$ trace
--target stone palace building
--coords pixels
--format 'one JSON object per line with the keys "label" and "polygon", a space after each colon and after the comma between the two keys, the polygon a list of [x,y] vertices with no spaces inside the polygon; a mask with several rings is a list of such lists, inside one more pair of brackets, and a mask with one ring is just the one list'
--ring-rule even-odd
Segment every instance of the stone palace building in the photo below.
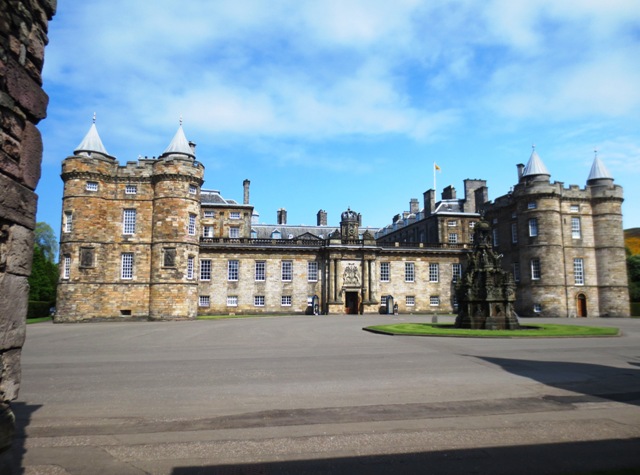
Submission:
{"label": "stone palace building", "polygon": [[198,315],[280,313],[359,314],[397,311],[401,313],[456,313],[455,284],[464,271],[466,259],[472,246],[474,225],[484,216],[492,226],[494,249],[503,255],[503,266],[512,273],[517,286],[516,312],[521,316],[629,316],[629,304],[621,212],[622,191],[596,155],[585,188],[550,181],[550,174],[534,149],[526,166],[518,164],[518,181],[511,192],[490,203],[485,180],[464,180],[464,198],[457,198],[455,188],[446,186],[438,202],[435,190],[425,191],[422,209],[417,198],[410,199],[409,211],[396,215],[391,224],[379,230],[363,227],[361,214],[347,208],[336,227],[327,224],[327,212],[318,211],[316,226],[288,225],[284,208],[277,211],[276,224],[263,224],[250,201],[250,181],[243,182],[243,203],[223,197],[217,190],[204,189],[204,166],[196,160],[194,143],[188,142],[181,126],[161,156],[122,164],[107,153],[94,124],[73,154],[61,163],[64,186],[60,251],[60,277],[55,322],[69,322],[114,319],[167,319],[194,318]]}

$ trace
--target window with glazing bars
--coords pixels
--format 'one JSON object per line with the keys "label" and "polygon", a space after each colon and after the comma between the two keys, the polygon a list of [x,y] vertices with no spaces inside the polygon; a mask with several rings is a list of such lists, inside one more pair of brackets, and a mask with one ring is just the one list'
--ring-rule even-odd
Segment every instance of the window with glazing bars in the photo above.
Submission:
{"label": "window with glazing bars", "polygon": [[535,259],[531,259],[530,263],[531,267],[531,279],[534,280],[539,280],[541,277],[541,273],[540,260],[537,258],[533,258]]}
{"label": "window with glazing bars", "polygon": [[209,259],[201,259],[200,262],[200,280],[203,281],[207,281],[211,280],[212,261]]}
{"label": "window with glazing bars", "polygon": [[133,253],[121,253],[121,279],[133,279]]}
{"label": "window with glazing bars", "polygon": [[572,238],[575,239],[580,239],[581,237],[581,222],[579,217],[572,217],[571,220],[571,226]]}
{"label": "window with glazing bars", "polygon": [[575,258],[573,263],[574,271],[574,281],[575,285],[584,285],[584,262],[582,258]]}
{"label": "window with glazing bars", "polygon": [[538,222],[537,218],[532,218],[528,220],[529,232],[529,236],[532,237],[538,236]]}
{"label": "window with glazing bars", "polygon": [[70,277],[71,261],[71,257],[67,255],[65,255],[63,259],[63,278],[65,279],[69,279]]}
{"label": "window with glazing bars", "polygon": [[188,235],[192,235],[192,236],[196,234],[196,215],[190,213],[188,219]]}
{"label": "window with glazing bars", "polygon": [[380,265],[380,280],[383,282],[389,282],[390,278],[390,263],[388,262],[382,262]]}
{"label": "window with glazing bars", "polygon": [[412,263],[405,263],[405,282],[414,282],[415,280],[415,267],[414,263],[410,262]]}
{"label": "window with glazing bars", "polygon": [[454,263],[453,265],[452,263],[452,279],[454,283],[458,282],[461,277],[462,277],[462,264],[458,263]]}
{"label": "window with glazing bars", "polygon": [[439,264],[435,263],[430,263],[429,266],[429,281],[432,282],[438,282],[439,280]]}
{"label": "window with glazing bars", "polygon": [[265,281],[266,279],[266,262],[264,261],[256,261],[255,264],[255,281]]}
{"label": "window with glazing bars", "polygon": [[237,281],[239,276],[239,261],[237,260],[229,260],[228,263],[228,281]]}
{"label": "window with glazing bars", "polygon": [[123,214],[123,234],[127,235],[131,235],[135,234],[136,226],[136,209],[124,209]]}
{"label": "window with glazing bars", "polygon": [[291,261],[282,261],[281,266],[281,280],[284,281],[292,281],[293,269],[293,262]]}
{"label": "window with glazing bars", "polygon": [[317,261],[309,261],[308,264],[308,281],[310,282],[314,282],[318,281],[318,265]]}
{"label": "window with glazing bars", "polygon": [[187,263],[187,279],[193,279],[194,277],[194,257],[192,256],[188,256]]}

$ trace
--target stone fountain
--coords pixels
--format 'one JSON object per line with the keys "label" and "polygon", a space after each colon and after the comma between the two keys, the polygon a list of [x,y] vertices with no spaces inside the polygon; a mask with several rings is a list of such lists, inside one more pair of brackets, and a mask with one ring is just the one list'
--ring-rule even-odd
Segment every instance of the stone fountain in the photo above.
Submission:
{"label": "stone fountain", "polygon": [[520,328],[514,309],[515,295],[515,285],[512,275],[501,268],[501,256],[494,252],[491,241],[491,226],[483,219],[475,225],[473,251],[469,256],[465,272],[455,288],[458,302],[458,315],[455,322],[455,327],[460,328],[497,330],[502,329],[516,329]]}

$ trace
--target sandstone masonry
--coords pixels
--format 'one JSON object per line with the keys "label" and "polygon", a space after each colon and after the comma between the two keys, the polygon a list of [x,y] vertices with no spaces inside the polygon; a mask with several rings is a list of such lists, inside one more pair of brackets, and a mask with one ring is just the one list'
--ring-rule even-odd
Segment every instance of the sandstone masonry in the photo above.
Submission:
{"label": "sandstone masonry", "polygon": [[473,242],[474,227],[484,213],[492,224],[493,249],[504,256],[502,263],[518,285],[515,306],[520,316],[628,316],[628,300],[620,208],[622,193],[597,157],[585,189],[549,182],[549,175],[535,151],[522,171],[513,192],[490,202],[485,180],[465,179],[465,197],[459,200],[452,185],[445,188],[438,202],[434,190],[425,191],[422,211],[417,199],[411,199],[409,211],[396,215],[392,224],[382,229],[363,228],[361,215],[349,209],[343,212],[338,226],[328,226],[326,212],[319,210],[317,226],[288,225],[285,208],[277,209],[276,224],[263,224],[249,199],[249,180],[243,181],[243,203],[223,198],[217,190],[203,189],[204,171],[181,127],[167,149],[156,159],[142,159],[122,166],[105,151],[94,124],[73,155],[63,161],[64,196],[61,241],[61,279],[58,288],[57,323],[109,319],[174,319],[216,314],[308,313],[332,314],[389,312],[396,309],[400,313],[455,313],[457,309],[455,286],[463,274]]}
{"label": "sandstone masonry", "polygon": [[56,9],[56,0],[6,0],[0,10],[0,453],[0,472],[9,473],[7,450],[10,446],[14,429],[14,417],[9,405],[17,396],[20,385],[20,354],[24,339],[29,287],[27,281],[31,268],[37,197],[34,191],[39,180],[42,154],[42,140],[36,124],[46,116],[48,97],[42,89],[41,73],[44,60],[44,48],[48,41],[47,35],[48,23]]}

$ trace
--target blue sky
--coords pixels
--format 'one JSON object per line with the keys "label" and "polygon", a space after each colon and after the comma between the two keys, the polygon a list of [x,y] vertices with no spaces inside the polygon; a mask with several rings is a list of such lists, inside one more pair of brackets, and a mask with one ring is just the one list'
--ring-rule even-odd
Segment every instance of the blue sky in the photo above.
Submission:
{"label": "blue sky", "polygon": [[71,0],[60,2],[50,28],[43,78],[50,101],[47,118],[39,124],[45,145],[37,220],[48,222],[59,235],[62,189],[60,162],[72,153],[91,126],[94,111],[104,147],[122,163],[163,153],[182,119],[187,138],[197,143],[197,159],[205,165],[205,188],[220,190],[225,197],[242,201],[242,180],[251,179],[251,200],[263,223],[275,223],[277,208],[287,208],[289,224],[315,224],[317,210],[327,210],[329,224],[338,224],[340,213],[348,207],[363,214],[363,225],[381,227],[391,222],[392,215],[409,209],[409,201],[433,186],[433,162],[442,168],[437,177],[438,198],[443,186],[454,185],[461,198],[464,178],[486,178],[491,200],[508,192],[517,180],[516,163],[526,163],[533,145],[556,181],[584,186],[597,147],[598,155],[625,191],[624,228],[640,227],[640,5],[636,0],[491,0],[479,1],[355,0],[282,1],[242,0]]}

